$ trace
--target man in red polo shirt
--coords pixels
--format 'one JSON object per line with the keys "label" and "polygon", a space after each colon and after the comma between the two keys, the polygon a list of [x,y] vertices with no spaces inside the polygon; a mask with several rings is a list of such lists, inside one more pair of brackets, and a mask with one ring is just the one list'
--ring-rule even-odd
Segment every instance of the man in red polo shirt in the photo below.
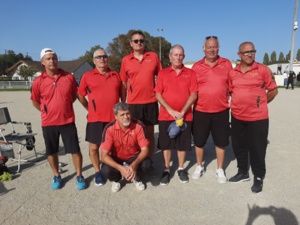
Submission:
{"label": "man in red polo shirt", "polygon": [[154,152],[154,127],[158,122],[158,105],[156,100],[154,91],[155,83],[155,77],[162,68],[160,61],[156,53],[145,51],[145,42],[146,42],[144,34],[140,31],[134,31],[131,35],[130,44],[132,48],[132,52],[123,58],[120,71],[120,75],[123,82],[123,89],[122,94],[125,101],[127,94],[127,103],[130,105],[132,117],[142,121],[146,127],[146,138],[150,141],[149,148],[149,155],[151,159]]}
{"label": "man in red polo shirt", "polygon": [[125,180],[133,182],[138,190],[141,191],[145,189],[145,186],[141,180],[142,173],[148,172],[151,167],[151,161],[148,157],[149,153],[148,146],[149,142],[145,137],[145,131],[143,123],[131,117],[130,109],[128,104],[123,102],[116,104],[114,108],[115,120],[106,126],[103,132],[102,143],[100,147],[101,151],[101,157],[103,162],[102,169],[102,174],[112,182],[112,192],[118,192],[121,188],[120,182],[123,176]]}
{"label": "man in red polo shirt", "polygon": [[39,77],[34,80],[32,87],[31,99],[34,107],[41,112],[42,126],[43,135],[46,147],[46,153],[49,163],[54,174],[53,182],[51,187],[55,190],[61,188],[61,177],[59,173],[58,150],[59,152],[59,137],[61,136],[65,148],[65,152],[71,154],[76,171],[77,189],[80,190],[85,189],[86,185],[85,181],[82,175],[82,156],[79,145],[77,131],[75,124],[75,118],[73,106],[73,102],[76,100],[77,90],[75,79],[73,75],[58,68],[58,62],[56,53],[52,49],[46,48],[41,51],[40,57],[42,65],[45,69]]}
{"label": "man in red polo shirt", "polygon": [[[95,171],[95,185],[100,186],[104,183],[100,169],[99,147],[101,142],[101,138],[104,127],[110,122],[114,120],[114,115],[113,110],[114,105],[120,101],[120,93],[121,81],[119,75],[116,71],[111,71],[108,67],[108,57],[106,53],[103,49],[97,49],[93,55],[93,61],[95,65],[95,69],[84,73],[80,81],[78,92],[78,99],[88,111],[86,131],[86,139],[89,143],[89,155]],[[88,100],[84,97],[88,95]]]}
{"label": "man in red polo shirt", "polygon": [[192,176],[193,179],[199,179],[204,172],[203,157],[205,145],[210,133],[211,133],[215,146],[217,161],[216,175],[219,183],[226,183],[227,181],[223,168],[223,164],[225,156],[225,148],[229,143],[229,108],[228,77],[229,73],[232,68],[232,66],[229,60],[221,57],[218,55],[219,51],[219,39],[215,36],[208,36],[205,40],[203,48],[204,58],[194,64],[192,68],[197,74],[198,92],[198,98],[194,108],[193,121],[193,132],[197,164],[196,168]]}
{"label": "man in red polo shirt", "polygon": [[237,160],[238,173],[229,179],[230,182],[241,182],[250,180],[248,170],[248,163],[250,160],[250,164],[254,177],[254,182],[251,188],[252,192],[257,193],[261,192],[263,187],[263,181],[266,172],[265,157],[266,153],[269,124],[268,108],[267,104],[274,99],[278,92],[276,83],[273,75],[267,66],[255,62],[255,55],[256,51],[252,42],[245,42],[240,44],[238,54],[241,59],[241,63],[229,73],[229,89],[232,98],[230,103],[232,115],[231,118],[232,131],[231,136],[234,153]]}
{"label": "man in red polo shirt", "polygon": [[[184,169],[184,164],[186,155],[186,151],[191,151],[191,135],[192,113],[191,107],[194,103],[197,97],[197,88],[196,73],[192,70],[185,67],[182,63],[185,56],[183,47],[179,45],[174,45],[170,51],[169,57],[171,62],[171,66],[161,71],[160,70],[155,90],[157,99],[161,105],[159,115],[159,127],[158,148],[162,149],[163,153],[165,170],[162,175],[160,182],[161,185],[167,185],[170,180],[170,170],[171,150],[177,150],[178,160],[178,170],[177,170],[179,178],[182,183],[187,183],[189,180],[187,172]],[[183,119],[185,128],[178,136],[173,137],[172,128],[174,120],[180,120]]]}

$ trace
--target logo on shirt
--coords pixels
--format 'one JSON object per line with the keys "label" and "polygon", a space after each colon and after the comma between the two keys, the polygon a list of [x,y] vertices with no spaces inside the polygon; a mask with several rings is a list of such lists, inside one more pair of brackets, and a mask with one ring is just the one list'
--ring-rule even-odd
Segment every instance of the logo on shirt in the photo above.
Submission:
{"label": "logo on shirt", "polygon": [[185,78],[189,78],[191,76],[188,74],[183,74],[182,77]]}
{"label": "logo on shirt", "polygon": [[251,75],[250,76],[254,77],[259,75],[258,74],[257,72],[253,72],[249,74]]}
{"label": "logo on shirt", "polygon": [[150,59],[146,59],[145,62],[149,63],[153,60]]}

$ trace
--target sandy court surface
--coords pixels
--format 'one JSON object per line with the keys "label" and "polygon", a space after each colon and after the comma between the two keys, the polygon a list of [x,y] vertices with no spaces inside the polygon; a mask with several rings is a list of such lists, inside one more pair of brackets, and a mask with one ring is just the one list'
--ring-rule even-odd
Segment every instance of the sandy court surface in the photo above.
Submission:
{"label": "sandy court surface", "polygon": [[[40,124],[40,114],[31,104],[29,92],[0,92],[0,107],[8,107],[13,121],[28,121],[32,123],[34,132],[39,133],[36,137],[36,145],[39,161],[35,161],[21,164],[21,173],[13,175],[13,181],[0,182],[0,224],[6,225],[13,224],[137,224],[218,224],[233,225],[237,224],[254,225],[280,224],[284,225],[299,224],[300,218],[300,182],[298,173],[300,157],[300,87],[293,90],[279,89],[279,93],[275,100],[269,105],[270,113],[270,119],[269,142],[266,159],[267,165],[267,171],[262,194],[253,194],[250,190],[253,177],[251,173],[251,181],[237,184],[228,183],[222,184],[217,183],[215,175],[216,162],[214,150],[211,138],[206,145],[205,160],[206,173],[198,180],[192,180],[187,184],[180,183],[176,172],[177,162],[176,157],[171,171],[172,177],[169,186],[159,186],[159,179],[163,168],[161,152],[156,150],[154,160],[154,165],[158,175],[144,178],[148,188],[142,192],[138,192],[132,183],[126,183],[119,193],[111,193],[111,183],[107,182],[104,186],[98,187],[94,185],[94,171],[89,160],[87,145],[85,141],[86,111],[77,100],[74,104],[76,115],[76,121],[83,157],[83,173],[89,187],[82,191],[77,191],[75,184],[75,173],[70,155],[64,155],[62,146],[60,154],[60,161],[67,163],[62,174],[63,186],[61,190],[55,191],[51,190],[52,174],[50,168],[44,155],[45,151]],[[227,146],[225,165],[227,178],[236,174],[237,169],[231,146]],[[195,154],[192,150],[187,157],[186,166],[190,175],[194,172],[195,164]],[[30,160],[35,160],[33,152],[24,150],[23,157]],[[9,160],[8,166],[11,171],[16,171],[17,163]]]}

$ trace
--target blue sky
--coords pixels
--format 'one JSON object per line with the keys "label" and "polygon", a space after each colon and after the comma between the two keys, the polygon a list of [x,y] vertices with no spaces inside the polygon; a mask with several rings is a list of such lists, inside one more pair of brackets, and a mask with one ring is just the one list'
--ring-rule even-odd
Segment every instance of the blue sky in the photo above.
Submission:
{"label": "blue sky", "polygon": [[[211,35],[218,36],[220,41],[220,55],[231,60],[238,60],[237,51],[239,43],[246,41],[253,41],[257,50],[256,61],[261,62],[265,53],[270,54],[275,50],[278,58],[280,51],[286,55],[291,48],[291,43],[295,0],[208,0],[189,0],[185,1],[177,0],[153,0],[149,1],[115,0],[71,0],[62,0],[44,1],[30,0],[26,1],[20,0],[0,0],[0,19],[1,23],[0,36],[0,54],[4,54],[6,50],[13,50],[17,53],[29,54],[34,60],[39,60],[39,54],[42,48],[48,47],[52,48],[58,53],[60,60],[70,60],[75,59],[82,55],[93,46],[98,45],[104,48],[118,35],[127,33],[131,29],[140,29],[148,32],[153,36],[161,35],[172,44],[181,44],[185,49],[185,62],[200,60],[203,56],[202,48],[204,37]],[[294,57],[300,46],[300,35],[298,29],[295,38]],[[156,30],[163,29],[161,33]]]}

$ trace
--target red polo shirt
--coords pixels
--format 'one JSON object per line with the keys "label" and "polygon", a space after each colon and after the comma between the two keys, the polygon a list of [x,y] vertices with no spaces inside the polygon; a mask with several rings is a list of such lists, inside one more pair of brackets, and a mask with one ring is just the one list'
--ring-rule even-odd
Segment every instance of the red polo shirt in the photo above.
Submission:
{"label": "red polo shirt", "polygon": [[120,71],[120,76],[122,81],[127,83],[127,102],[130,104],[144,104],[156,102],[154,90],[155,84],[155,77],[162,68],[161,64],[158,57],[156,53],[152,52],[145,52],[141,61],[135,58],[132,51],[131,53],[123,58]]}
{"label": "red polo shirt", "polygon": [[76,97],[77,92],[76,81],[73,75],[64,71],[59,69],[57,77],[55,78],[49,75],[47,75],[45,71],[38,77],[34,81],[32,85],[31,100],[32,100],[41,104],[41,114],[42,126],[55,126],[67,124],[75,121],[75,117],[73,107],[73,102]]}
{"label": "red polo shirt", "polygon": [[232,68],[231,62],[227,59],[219,57],[216,64],[212,67],[205,63],[205,58],[195,63],[192,68],[197,74],[198,94],[198,98],[195,106],[195,110],[207,113],[215,113],[223,111],[229,108],[229,104],[228,102],[229,98],[228,83],[228,77],[229,73]]}
{"label": "red polo shirt", "polygon": [[78,89],[78,93],[82,96],[88,96],[88,102],[89,100],[88,109],[88,122],[110,122],[115,119],[113,109],[114,105],[119,102],[121,81],[119,75],[116,71],[110,71],[106,76],[102,75],[96,68],[85,73],[84,73],[80,81],[80,84]]}
{"label": "red polo shirt", "polygon": [[137,154],[140,154],[141,148],[145,147],[149,145],[149,141],[145,137],[144,125],[139,121],[133,118],[129,127],[125,132],[120,128],[119,123],[115,120],[106,126],[103,132],[102,139],[102,143],[100,147],[101,151],[109,151],[112,156],[117,158],[126,160],[131,158]]}
{"label": "red polo shirt", "polygon": [[[161,94],[164,99],[174,110],[181,111],[183,107],[188,99],[191,93],[197,92],[197,86],[196,73],[192,70],[185,67],[182,68],[181,72],[177,75],[175,71],[171,66],[159,72],[158,79],[156,84],[155,91]],[[158,120],[163,121],[170,121],[175,120],[167,111],[164,107],[160,106],[160,108]],[[192,121],[192,112],[191,107],[184,116],[184,121]]]}
{"label": "red polo shirt", "polygon": [[254,62],[250,70],[243,74],[240,68],[240,65],[235,68],[231,70],[229,77],[229,88],[232,97],[230,105],[231,105],[231,111],[235,118],[245,121],[255,121],[269,118],[268,117],[268,113],[267,100],[266,90],[272,90],[278,87],[272,79],[268,67],[264,65]]}

